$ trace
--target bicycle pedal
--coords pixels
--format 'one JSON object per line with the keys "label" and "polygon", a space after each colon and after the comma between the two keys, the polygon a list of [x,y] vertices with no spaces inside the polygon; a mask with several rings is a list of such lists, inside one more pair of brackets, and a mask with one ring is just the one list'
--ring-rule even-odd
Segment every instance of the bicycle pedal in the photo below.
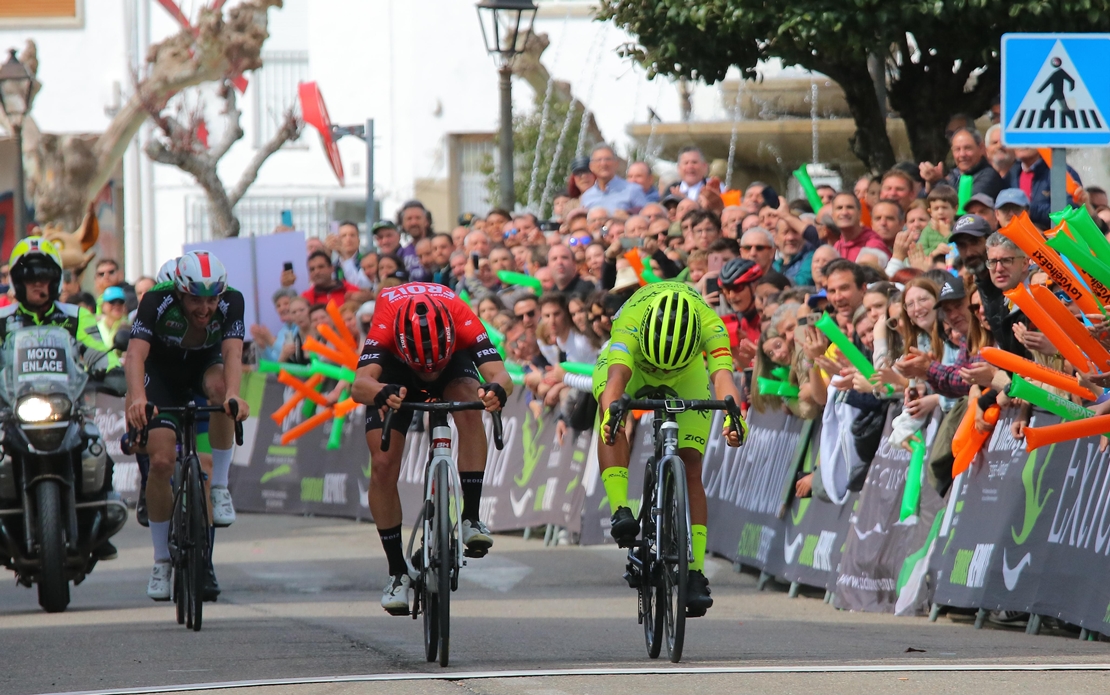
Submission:
{"label": "bicycle pedal", "polygon": [[463,553],[464,557],[468,558],[479,559],[484,558],[488,553],[488,549],[474,549],[466,548]]}
{"label": "bicycle pedal", "polygon": [[631,571],[627,571],[623,574],[623,578],[631,589],[638,589],[640,585],[640,580],[638,576]]}

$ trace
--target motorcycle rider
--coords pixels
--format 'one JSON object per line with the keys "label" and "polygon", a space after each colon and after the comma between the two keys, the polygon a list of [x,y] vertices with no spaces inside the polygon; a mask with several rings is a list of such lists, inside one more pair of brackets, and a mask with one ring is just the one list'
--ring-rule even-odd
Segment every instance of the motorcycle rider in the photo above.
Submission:
{"label": "motorcycle rider", "polygon": [[[120,364],[112,349],[103,342],[94,316],[86,309],[59,301],[62,288],[63,270],[61,256],[54,243],[39,236],[33,236],[16,243],[9,260],[11,282],[15,291],[16,302],[0,309],[0,346],[4,343],[10,333],[17,329],[29,326],[59,326],[65,328],[75,340],[77,355],[90,372],[112,369]],[[115,545],[106,540],[93,550],[98,560],[109,560],[118,557]],[[112,492],[113,460],[109,457],[104,492]]]}

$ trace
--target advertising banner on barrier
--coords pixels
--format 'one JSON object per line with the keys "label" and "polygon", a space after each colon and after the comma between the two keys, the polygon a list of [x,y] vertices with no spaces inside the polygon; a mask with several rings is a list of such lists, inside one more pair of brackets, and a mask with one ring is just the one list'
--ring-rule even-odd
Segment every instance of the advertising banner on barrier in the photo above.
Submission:
{"label": "advertising banner on barrier", "polygon": [[[990,442],[985,461],[975,463],[962,478],[947,538],[942,540],[944,554],[936,560],[938,582],[935,599],[938,604],[1026,612],[1056,617],[1100,633],[1110,630],[1110,588],[1105,580],[1110,572],[1110,454],[1098,452],[1098,438],[1090,438],[1043,447],[1029,454],[1002,424],[1012,421],[1012,413],[1005,414]],[[1042,426],[1057,423],[1057,417],[1037,411],[1032,426]]]}
{"label": "advertising banner on barrier", "polygon": [[[360,406],[344,419],[340,449],[326,449],[332,425],[319,426],[287,445],[281,445],[281,434],[306,419],[303,408],[297,407],[279,426],[269,417],[293,392],[268,375],[255,412],[264,414],[256,419],[254,445],[247,465],[232,467],[231,484],[237,508],[241,511],[323,515],[370,519],[367,497],[370,463],[365,437],[365,409]],[[498,452],[492,444],[492,422],[487,415],[484,419],[489,444],[481,515],[493,531],[503,531],[551,523],[578,529],[582,493],[578,490],[593,432],[567,434],[561,447],[555,441],[555,416],[548,414],[537,418],[521,393],[510,397],[503,414],[505,450]],[[398,486],[406,521],[415,520],[424,493],[423,480],[428,448],[428,433],[414,430],[406,437]]]}
{"label": "advertising banner on barrier", "polygon": [[[849,526],[849,520],[858,503],[858,493],[851,492],[842,506],[813,497],[802,498],[794,497],[787,517],[783,543],[785,563],[779,578],[784,580],[835,591],[837,571]],[[813,473],[819,464],[820,423],[815,423],[806,451],[801,473]]]}
{"label": "advertising banner on barrier", "polygon": [[[861,611],[912,613],[924,609],[927,596],[924,586],[929,550],[932,546],[930,536],[935,537],[934,522],[943,502],[927,482],[922,483],[918,511],[901,520],[902,502],[911,455],[909,451],[888,442],[892,421],[901,409],[890,408],[881,444],[868,472],[847,537],[840,563],[835,591],[835,604],[838,608]],[[901,592],[906,594],[908,605],[898,603]],[[919,473],[924,481],[924,469]]]}
{"label": "advertising banner on barrier", "polygon": [[[776,576],[781,575],[786,564],[783,539],[786,523],[779,515],[784,502],[783,491],[788,481],[792,480],[799,447],[804,422],[779,410],[760,413],[753,409],[748,412],[749,435],[746,445],[737,449],[727,447],[721,436],[712,437],[707,446],[702,475],[706,492],[710,523],[708,529],[707,549],[744,565],[754,566]],[[718,412],[714,418],[711,432],[720,432],[723,425],[723,414]]]}

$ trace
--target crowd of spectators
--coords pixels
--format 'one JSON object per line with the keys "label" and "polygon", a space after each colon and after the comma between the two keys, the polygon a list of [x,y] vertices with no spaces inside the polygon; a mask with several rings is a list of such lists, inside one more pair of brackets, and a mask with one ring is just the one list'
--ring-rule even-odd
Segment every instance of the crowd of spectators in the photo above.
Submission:
{"label": "crowd of spectators", "polygon": [[[558,411],[561,429],[591,427],[594,409],[588,377],[566,372],[561,363],[593,364],[608,337],[613,315],[643,281],[640,269],[694,286],[723,318],[732,338],[734,364],[755,407],[784,407],[799,417],[845,419],[899,405],[896,432],[903,443],[936,413],[950,432],[971,397],[1003,400],[1007,376],[980,360],[979,350],[992,345],[1061,369],[1069,367],[1053,347],[1002,294],[1019,284],[1042,279],[1028,257],[998,230],[1024,211],[1041,231],[1049,229],[1049,170],[1036,150],[1003,148],[996,125],[981,135],[970,118],[955,117],[950,128],[951,162],[902,163],[878,175],[867,175],[842,187],[818,186],[820,205],[815,211],[806,199],[789,200],[761,181],[740,190],[724,191],[697,147],[679,152],[676,181],[659,182],[645,162],[623,163],[611,147],[603,144],[571,164],[565,193],[557,197],[549,220],[526,211],[491,210],[485,215],[463,214],[450,232],[434,230],[431,215],[419,201],[407,202],[394,219],[373,226],[374,253],[361,249],[357,224],[340,223],[337,234],[309,240],[305,270],[313,286],[301,295],[292,290],[298,270],[285,270],[282,289],[272,298],[284,324],[277,335],[258,325],[251,332],[262,357],[278,361],[307,361],[302,342],[330,319],[324,307],[330,299],[340,306],[352,332],[363,335],[380,289],[414,280],[441,283],[468,297],[479,317],[502,336],[506,357],[520,367],[531,408]],[[814,325],[825,311],[873,364],[875,376],[866,379]],[[1110,222],[1106,191],[1080,185],[1068,199],[1073,206],[1085,206],[1104,232]],[[759,393],[757,376],[772,379],[772,371],[798,390],[798,397],[782,400]],[[930,470],[939,490],[946,487],[942,445]],[[970,200],[958,199],[961,176],[973,177]],[[810,494],[814,479],[809,475],[797,481],[797,494]],[[1024,420],[1019,417],[1013,433],[1020,437]]]}

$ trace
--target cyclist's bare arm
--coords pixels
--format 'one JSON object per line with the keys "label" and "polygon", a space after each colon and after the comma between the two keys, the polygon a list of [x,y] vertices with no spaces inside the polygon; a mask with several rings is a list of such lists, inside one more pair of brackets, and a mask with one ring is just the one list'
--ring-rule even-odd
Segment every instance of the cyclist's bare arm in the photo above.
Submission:
{"label": "cyclist's bare arm", "polygon": [[237,420],[245,420],[249,415],[249,405],[240,396],[242,376],[242,358],[243,340],[238,338],[229,338],[222,341],[221,346],[221,352],[224,362],[223,368],[225,385],[225,400],[224,404],[225,412],[230,416],[229,404],[232,398],[238,401]]}
{"label": "cyclist's bare arm", "polygon": [[[506,370],[502,361],[498,360],[477,365],[479,372],[487,384],[498,384],[504,389],[506,396],[511,395],[513,391],[513,384],[510,376]],[[479,396],[487,406],[487,410],[491,412],[500,410],[501,406],[496,395],[483,388],[479,388]]]}
{"label": "cyclist's bare arm", "polygon": [[150,350],[150,343],[141,339],[134,339],[129,342],[125,364],[125,375],[127,384],[126,405],[127,422],[132,429],[138,430],[143,428],[147,423],[146,413],[145,362]]}

